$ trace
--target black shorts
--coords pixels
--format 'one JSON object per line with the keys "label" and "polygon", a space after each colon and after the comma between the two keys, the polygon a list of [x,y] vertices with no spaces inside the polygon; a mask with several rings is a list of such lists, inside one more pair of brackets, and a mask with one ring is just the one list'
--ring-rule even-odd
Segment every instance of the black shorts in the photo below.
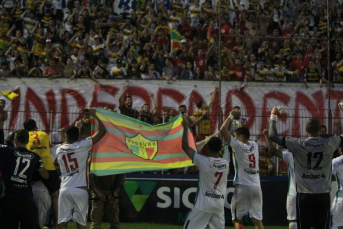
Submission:
{"label": "black shorts", "polygon": [[4,144],[4,132],[1,128],[0,131],[0,144]]}
{"label": "black shorts", "polygon": [[50,178],[46,179],[41,178],[41,180],[47,188],[50,194],[55,192],[59,190],[60,188],[60,179],[58,174],[56,170],[48,170],[49,176],[49,177]]}
{"label": "black shorts", "polygon": [[307,193],[297,193],[297,204],[296,202],[297,210],[296,208],[297,214],[297,220],[298,228],[309,229],[313,226],[319,229],[329,229],[330,217],[330,193],[315,194]]}
{"label": "black shorts", "polygon": [[4,209],[5,209],[1,215],[0,216],[0,222],[1,228],[18,228],[19,222],[20,222],[22,228],[36,229],[40,229],[39,220],[38,210],[33,200],[21,200],[5,199],[4,205]]}

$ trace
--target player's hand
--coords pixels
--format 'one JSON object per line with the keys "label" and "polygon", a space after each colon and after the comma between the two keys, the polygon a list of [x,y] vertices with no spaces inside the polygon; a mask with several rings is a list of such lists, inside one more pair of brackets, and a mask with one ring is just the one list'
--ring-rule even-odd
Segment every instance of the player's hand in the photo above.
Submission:
{"label": "player's hand", "polygon": [[97,192],[96,194],[100,200],[105,200],[106,199],[105,195],[100,192]]}
{"label": "player's hand", "polygon": [[234,110],[230,112],[230,117],[232,115],[233,116],[232,119],[235,117],[239,117],[240,116],[240,112],[236,110]]}
{"label": "player's hand", "polygon": [[189,123],[187,119],[188,118],[183,117],[183,119],[182,123],[183,127],[188,129],[189,127]]}
{"label": "player's hand", "polygon": [[89,114],[94,117],[95,115],[96,117],[96,110],[93,108],[89,108]]}
{"label": "player's hand", "polygon": [[282,106],[277,106],[273,108],[272,107],[271,114],[278,115],[279,115],[286,112],[285,108]]}
{"label": "player's hand", "polygon": [[343,110],[343,102],[340,102],[338,105],[341,110]]}
{"label": "player's hand", "polygon": [[263,132],[264,135],[267,136],[268,136],[268,129],[264,129]]}

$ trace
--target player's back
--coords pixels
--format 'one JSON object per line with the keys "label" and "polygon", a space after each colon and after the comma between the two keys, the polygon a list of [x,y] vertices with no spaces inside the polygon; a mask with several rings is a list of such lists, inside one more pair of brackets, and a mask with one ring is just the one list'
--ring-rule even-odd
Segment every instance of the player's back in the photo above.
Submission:
{"label": "player's back", "polygon": [[337,183],[338,189],[336,195],[336,197],[343,197],[343,187],[342,189],[343,181],[343,155],[332,160],[332,174],[335,175]]}
{"label": "player's back", "polygon": [[33,198],[31,183],[34,171],[38,169],[44,167],[40,157],[36,153],[31,152],[24,148],[11,147],[5,146],[0,145],[0,161],[3,178],[6,187],[5,192],[5,197],[12,199],[28,199],[32,200]]}
{"label": "player's back", "polygon": [[258,145],[254,141],[249,141],[249,144],[245,144],[238,140],[237,140],[231,136],[230,144],[233,150],[233,162],[235,167],[235,171],[234,184],[248,185],[251,186],[260,186],[259,167],[259,158]]}
{"label": "player's back", "polygon": [[208,157],[197,153],[195,153],[193,159],[194,163],[198,166],[199,172],[198,190],[197,193],[195,207],[203,211],[211,213],[215,213],[224,212],[224,203],[226,195],[227,181],[227,177],[229,169],[229,162],[221,158]]}
{"label": "player's back", "polygon": [[92,138],[88,138],[82,140],[78,142],[75,142],[71,144],[66,144],[62,145],[58,148],[56,153],[58,162],[59,163],[62,175],[61,185],[61,189],[67,188],[71,188],[88,186],[88,159],[89,153],[92,147]]}
{"label": "player's back", "polygon": [[340,146],[341,142],[341,137],[332,137],[328,138],[312,137],[305,139],[290,138],[288,137],[285,141],[286,146],[294,155],[294,164],[296,180],[297,192],[302,193],[326,193],[330,192],[331,188],[331,179],[332,159],[334,151]]}
{"label": "player's back", "polygon": [[50,139],[48,134],[42,131],[29,131],[29,142],[26,147],[29,150],[38,154],[41,158],[43,162],[44,166],[46,170],[55,170],[55,167],[51,158],[50,151]]}

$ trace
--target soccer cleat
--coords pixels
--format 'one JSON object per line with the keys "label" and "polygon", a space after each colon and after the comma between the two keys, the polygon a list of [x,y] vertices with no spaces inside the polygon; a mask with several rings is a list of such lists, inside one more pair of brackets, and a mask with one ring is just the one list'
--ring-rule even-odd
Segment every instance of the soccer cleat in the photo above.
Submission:
{"label": "soccer cleat", "polygon": [[341,110],[343,110],[343,102],[340,102],[338,105]]}

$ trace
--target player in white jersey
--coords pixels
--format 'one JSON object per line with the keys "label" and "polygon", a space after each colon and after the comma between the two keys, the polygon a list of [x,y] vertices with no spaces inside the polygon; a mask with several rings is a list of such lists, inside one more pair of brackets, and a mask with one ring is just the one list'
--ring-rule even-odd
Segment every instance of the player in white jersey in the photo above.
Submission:
{"label": "player in white jersey", "polygon": [[235,169],[235,175],[234,182],[235,188],[232,199],[231,204],[232,219],[236,229],[245,228],[242,223],[242,218],[248,213],[253,220],[255,228],[262,229],[264,228],[262,221],[262,193],[260,184],[259,169],[258,161],[259,161],[258,146],[255,142],[249,141],[250,135],[249,129],[245,127],[241,127],[235,130],[234,137],[228,132],[225,130],[229,130],[233,119],[239,111],[233,110],[230,115],[225,121],[221,129],[221,132],[225,140],[231,145],[233,152],[233,157]]}
{"label": "player in white jersey", "polygon": [[288,137],[286,138],[278,134],[276,127],[277,116],[286,110],[280,106],[272,108],[268,134],[269,139],[286,148],[294,154],[294,166],[297,195],[297,227],[303,229],[310,229],[314,223],[314,228],[328,229],[330,220],[330,198],[331,184],[332,162],[333,153],[342,145],[343,139],[341,136],[326,138],[319,137],[320,128],[320,124],[319,120],[313,118],[308,120],[306,126],[306,131],[309,138],[301,139]]}
{"label": "player in white jersey", "polygon": [[66,229],[68,221],[72,219],[77,222],[77,228],[86,228],[88,208],[88,157],[93,144],[97,143],[106,133],[105,127],[98,118],[94,109],[89,109],[90,114],[95,121],[98,130],[92,137],[78,141],[79,135],[79,130],[77,127],[71,126],[67,128],[65,134],[66,144],[62,145],[58,148],[56,153],[58,162],[60,166],[62,177],[61,186],[59,196],[59,201],[58,205],[59,209],[58,218],[58,229]]}
{"label": "player in white jersey", "polygon": [[182,147],[186,154],[193,160],[194,164],[198,166],[199,172],[198,189],[195,203],[188,215],[184,225],[184,229],[205,229],[208,224],[211,229],[225,229],[224,206],[226,197],[227,183],[227,177],[229,170],[229,163],[227,160],[220,157],[220,151],[222,147],[222,141],[217,137],[212,137],[208,142],[209,157],[198,153],[188,145],[188,139],[188,129],[189,125],[188,121],[184,118],[182,123],[184,128],[182,143]]}
{"label": "player in white jersey", "polygon": [[332,225],[331,229],[342,229],[343,227],[343,190],[342,186],[343,182],[343,155],[332,160],[332,173],[336,178],[337,185],[338,191],[337,189],[336,195],[332,204],[331,210],[332,220]]}
{"label": "player in white jersey", "polygon": [[286,206],[287,212],[287,218],[289,221],[289,229],[297,229],[296,216],[296,192],[295,181],[294,164],[293,155],[291,152],[287,151],[282,151],[278,149],[277,150],[268,138],[268,131],[266,128],[263,132],[264,136],[265,136],[267,145],[270,153],[277,157],[281,158],[286,162],[288,166],[288,170],[289,182],[287,196]]}

